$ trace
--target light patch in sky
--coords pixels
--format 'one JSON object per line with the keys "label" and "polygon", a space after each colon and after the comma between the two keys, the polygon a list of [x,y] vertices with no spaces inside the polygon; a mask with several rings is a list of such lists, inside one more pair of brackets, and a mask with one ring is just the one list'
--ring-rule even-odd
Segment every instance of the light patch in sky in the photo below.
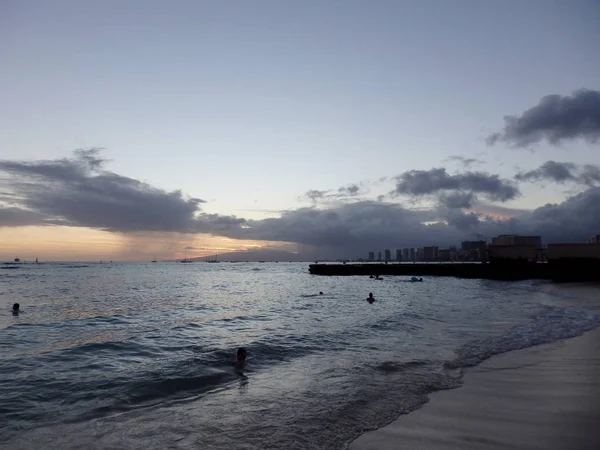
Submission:
{"label": "light patch in sky", "polygon": [[285,246],[286,244],[266,241],[238,240],[223,237],[207,235],[188,235],[173,233],[141,234],[125,235],[86,228],[51,226],[31,226],[14,228],[0,228],[0,261],[11,261],[17,257],[25,261],[33,261],[37,258],[42,261],[149,261],[155,258],[162,260],[180,259],[185,257],[192,258],[212,256],[219,253],[248,250],[254,248]]}

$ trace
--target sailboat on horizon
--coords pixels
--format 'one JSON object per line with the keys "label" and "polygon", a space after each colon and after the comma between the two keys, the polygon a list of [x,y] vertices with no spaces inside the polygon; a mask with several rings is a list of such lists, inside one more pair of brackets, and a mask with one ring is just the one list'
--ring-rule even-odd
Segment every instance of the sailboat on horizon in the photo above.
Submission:
{"label": "sailboat on horizon", "polygon": [[211,263],[219,263],[218,258],[218,254],[215,254],[214,259],[207,258],[206,261],[206,262]]}
{"label": "sailboat on horizon", "polygon": [[184,259],[179,262],[184,263],[191,263],[194,261],[187,258],[187,254],[186,253]]}

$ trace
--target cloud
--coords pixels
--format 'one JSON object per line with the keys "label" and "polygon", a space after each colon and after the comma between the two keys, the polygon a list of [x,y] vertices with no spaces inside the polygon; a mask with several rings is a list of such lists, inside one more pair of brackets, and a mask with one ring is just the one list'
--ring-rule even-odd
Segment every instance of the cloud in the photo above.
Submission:
{"label": "cloud", "polygon": [[318,190],[310,190],[305,193],[305,197],[309,199],[314,203],[315,203],[319,200],[324,198],[328,191]]}
{"label": "cloud", "polygon": [[338,190],[338,194],[342,196],[351,196],[351,197],[359,195],[361,192],[361,188],[356,184],[352,184],[347,186],[341,187]]}
{"label": "cloud", "polygon": [[595,165],[587,164],[582,166],[569,162],[557,162],[549,160],[536,169],[523,173],[518,173],[515,177],[516,180],[529,182],[550,181],[561,184],[567,182],[571,182],[588,186],[593,186],[600,182],[600,167]]}
{"label": "cloud", "polygon": [[450,162],[456,162],[460,164],[466,169],[467,169],[474,165],[482,164],[485,162],[481,160],[476,158],[469,158],[458,155],[452,155],[447,158],[443,161]]}
{"label": "cloud", "polygon": [[464,209],[472,207],[475,195],[471,192],[456,192],[447,194],[443,193],[437,198],[442,206],[452,209]]}
{"label": "cloud", "polygon": [[536,209],[530,214],[522,216],[517,223],[525,232],[541,234],[546,242],[563,242],[576,241],[583,242],[590,236],[599,232],[600,226],[600,187],[592,187],[583,192],[568,198],[564,202],[556,204],[548,204]]}
{"label": "cloud", "polygon": [[581,138],[590,143],[596,143],[600,138],[600,92],[596,90],[581,89],[573,92],[572,96],[550,95],[543,97],[537,105],[523,112],[521,116],[504,116],[505,125],[503,130],[488,137],[487,141],[490,146],[502,141],[511,144],[515,147],[526,147],[532,144],[545,140],[552,144],[558,144],[562,141]]}
{"label": "cloud", "polygon": [[[445,169],[409,171],[397,177],[396,195],[418,196],[429,195],[438,201],[434,208],[412,209],[397,203],[363,200],[333,203],[319,208],[315,206],[283,211],[279,217],[251,220],[228,215],[208,214],[201,210],[202,200],[185,196],[179,191],[167,192],[140,181],[105,170],[106,162],[94,151],[79,152],[70,158],[47,161],[0,161],[0,170],[8,174],[8,179],[0,183],[3,205],[0,209],[0,226],[17,226],[50,224],[86,227],[122,233],[134,237],[157,233],[206,233],[236,239],[293,243],[312,257],[346,257],[365,255],[367,251],[388,248],[413,247],[431,244],[444,246],[456,244],[476,232],[489,236],[504,233],[540,233],[548,243],[564,240],[584,240],[590,235],[597,233],[600,222],[600,187],[593,187],[560,203],[546,205],[533,211],[513,210],[483,203],[478,196],[494,201],[502,201],[518,196],[519,190],[509,182],[484,172],[467,172],[450,176]],[[595,165],[567,167],[572,175],[596,180],[599,172]],[[190,244],[183,235],[177,248]],[[358,192],[350,185],[345,188],[349,195]],[[322,196],[337,194],[334,190]],[[550,170],[554,177],[560,172]],[[472,211],[461,211],[470,207]]]}
{"label": "cloud", "polygon": [[454,227],[458,230],[464,232],[471,232],[477,229],[480,224],[480,218],[479,214],[475,213],[465,213],[461,211],[452,210],[447,213],[446,217],[446,221],[450,227]]}
{"label": "cloud", "polygon": [[300,243],[313,248],[320,248],[324,256],[356,256],[365,255],[367,251],[388,248],[413,247],[431,244],[453,245],[478,233],[489,237],[505,233],[538,234],[543,236],[545,242],[585,241],[590,235],[597,233],[600,226],[600,188],[593,187],[558,204],[547,205],[532,211],[528,211],[489,206],[489,216],[483,207],[475,212],[466,212],[445,208],[418,210],[408,209],[398,204],[372,201],[361,201],[324,209],[312,208],[302,208],[286,212],[281,217],[246,222],[246,227],[226,232],[227,237]]}
{"label": "cloud", "polygon": [[366,194],[367,190],[357,183],[341,187],[336,190],[310,190],[305,193],[303,197],[310,200],[315,205],[319,202],[336,202],[345,201],[351,199],[355,200],[358,197]]}
{"label": "cloud", "polygon": [[510,208],[498,205],[478,201],[474,201],[471,207],[471,211],[480,215],[480,216],[491,217],[505,220],[512,217],[518,217],[531,211],[530,210],[515,208]]}
{"label": "cloud", "polygon": [[154,187],[146,183],[105,170],[105,160],[99,156],[99,149],[77,150],[72,158],[31,162],[0,160],[0,170],[9,176],[3,183],[5,189],[12,192],[12,196],[6,196],[2,199],[8,203],[13,217],[28,218],[31,224],[60,223],[64,225],[93,228],[114,232],[128,233],[142,231],[193,233],[218,231],[241,225],[245,220],[231,216],[222,216],[203,213],[200,207],[204,200],[184,196],[181,191],[168,192]]}
{"label": "cloud", "polygon": [[227,237],[261,240],[292,242],[306,245],[343,248],[371,246],[374,241],[390,245],[395,242],[407,242],[423,235],[427,229],[423,222],[434,219],[436,213],[408,210],[396,204],[369,201],[359,201],[325,209],[303,208],[284,212],[280,217],[246,222],[245,227],[227,233]]}
{"label": "cloud", "polygon": [[0,227],[17,227],[33,225],[48,225],[52,223],[46,219],[46,217],[33,211],[30,211],[15,207],[6,207],[0,206]]}
{"label": "cloud", "polygon": [[485,172],[466,172],[454,175],[448,174],[445,168],[434,168],[430,170],[413,170],[405,172],[395,178],[397,183],[394,191],[394,195],[410,195],[415,196],[438,195],[441,202],[449,204],[456,203],[470,204],[477,194],[482,195],[492,201],[505,201],[513,199],[520,195],[519,189],[508,180],[500,179],[498,175],[492,175]]}

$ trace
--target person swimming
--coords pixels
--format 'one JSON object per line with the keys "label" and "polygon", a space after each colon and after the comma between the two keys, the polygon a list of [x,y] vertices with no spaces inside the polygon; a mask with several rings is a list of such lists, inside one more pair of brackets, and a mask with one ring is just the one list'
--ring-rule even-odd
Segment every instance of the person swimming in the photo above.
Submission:
{"label": "person swimming", "polygon": [[368,301],[371,305],[375,300],[372,293],[369,293],[369,295],[367,299],[365,300]]}
{"label": "person swimming", "polygon": [[321,291],[320,290],[319,295],[323,295],[325,294]]}
{"label": "person swimming", "polygon": [[242,373],[243,370],[245,366],[245,359],[246,361],[247,352],[245,348],[241,347],[237,349],[236,358],[234,362],[234,370],[237,372]]}
{"label": "person swimming", "polygon": [[12,312],[14,315],[18,315],[20,311],[20,304],[18,303],[16,303],[13,305]]}

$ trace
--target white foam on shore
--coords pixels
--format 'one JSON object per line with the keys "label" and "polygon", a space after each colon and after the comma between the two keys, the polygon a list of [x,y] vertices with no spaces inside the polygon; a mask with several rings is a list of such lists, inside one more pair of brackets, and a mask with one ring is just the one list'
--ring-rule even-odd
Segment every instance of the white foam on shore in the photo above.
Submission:
{"label": "white foam on shore", "polygon": [[573,337],[580,335],[587,331],[600,326],[600,317],[580,309],[549,306],[546,312],[534,317],[531,322],[513,327],[505,334],[498,336],[470,342],[457,349],[457,357],[445,365],[450,369],[474,366],[494,355]]}

